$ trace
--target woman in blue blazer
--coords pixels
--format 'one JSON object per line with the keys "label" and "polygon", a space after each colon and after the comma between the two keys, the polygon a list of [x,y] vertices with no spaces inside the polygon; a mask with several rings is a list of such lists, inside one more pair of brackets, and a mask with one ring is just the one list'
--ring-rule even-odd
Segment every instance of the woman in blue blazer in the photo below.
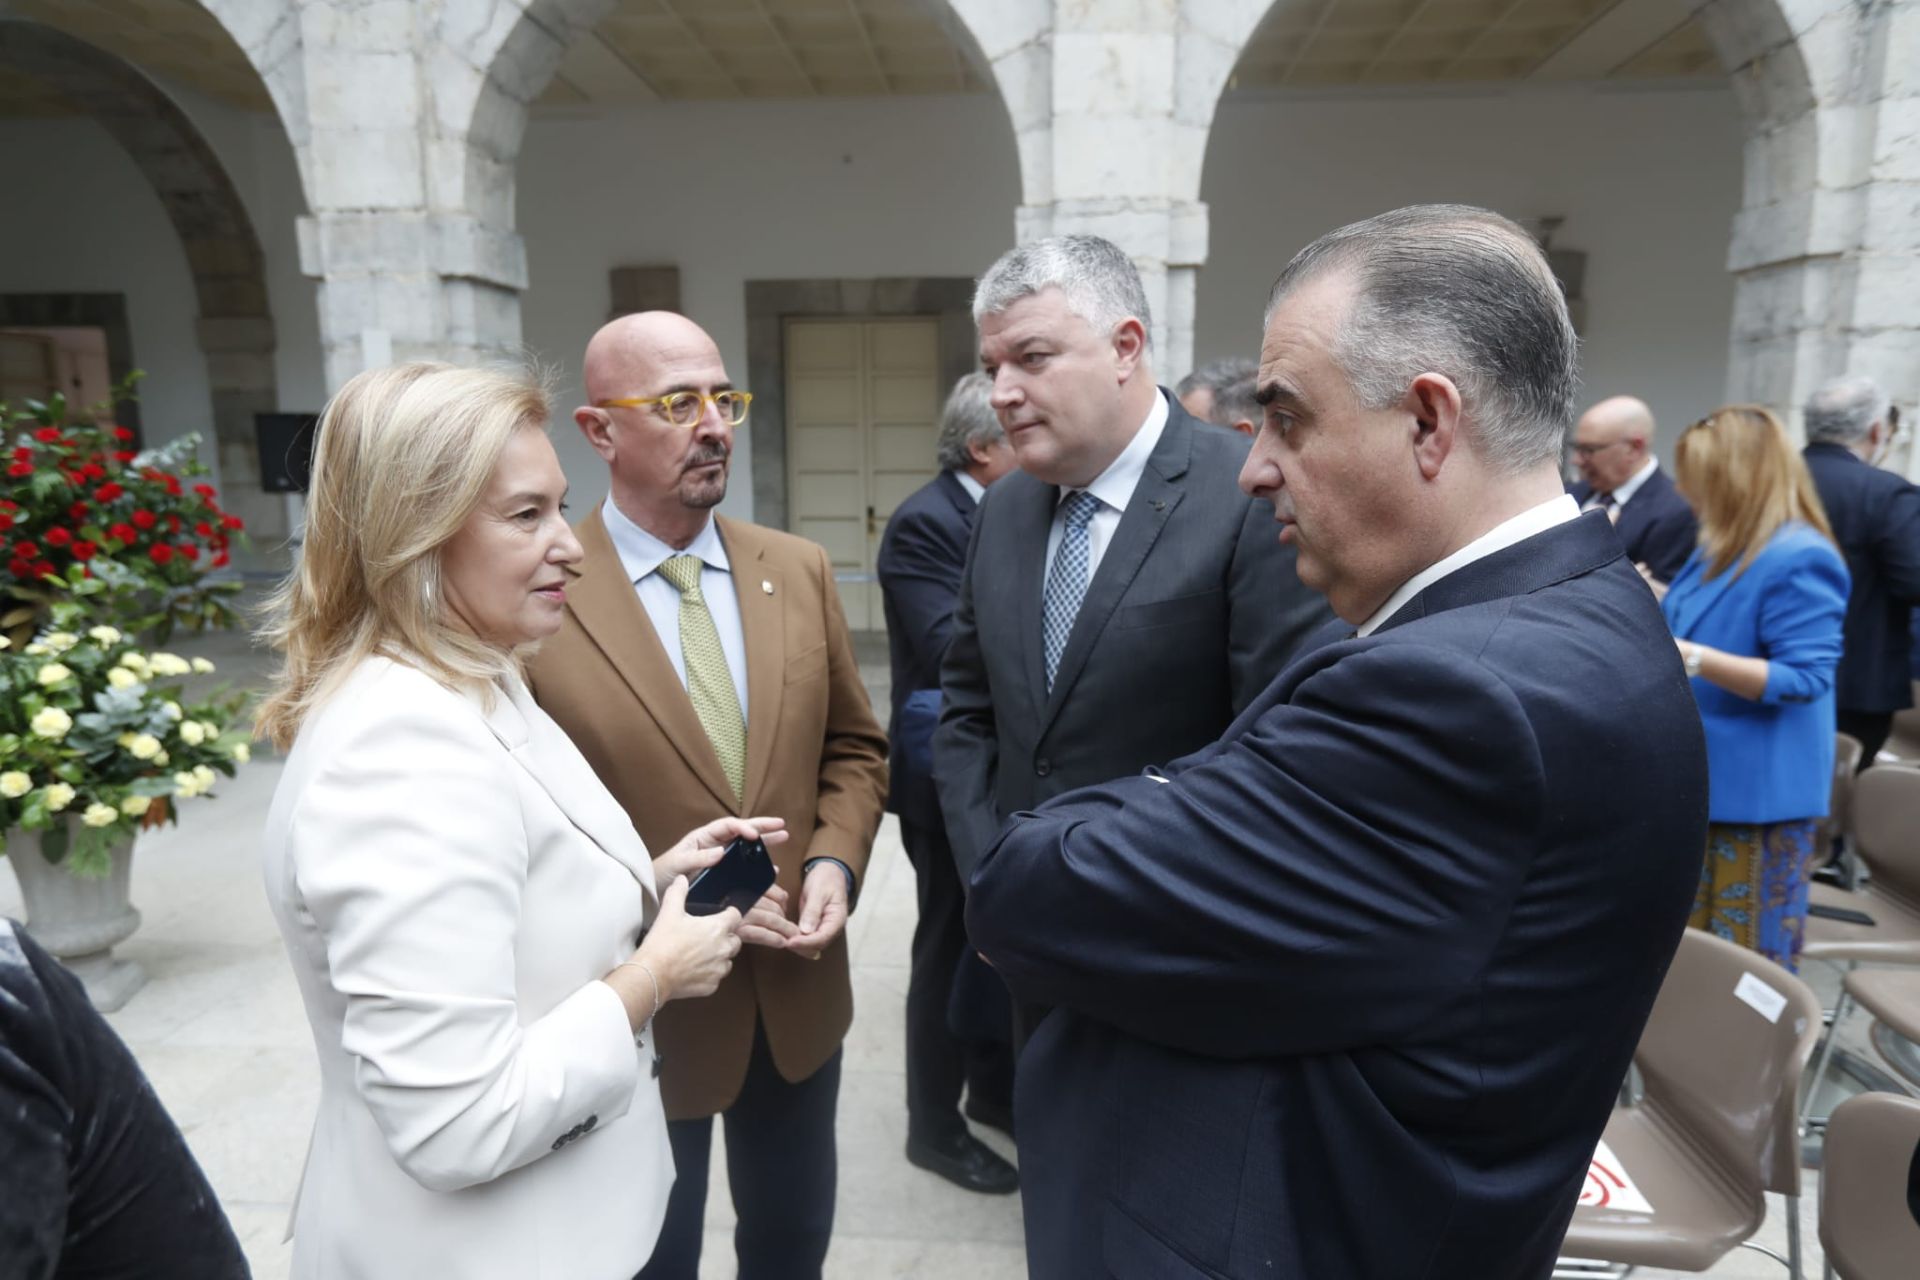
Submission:
{"label": "woman in blue blazer", "polygon": [[1699,516],[1699,544],[1662,599],[1698,702],[1707,739],[1710,792],[1707,850],[1691,923],[1797,969],[1808,902],[1808,872],[1817,821],[1828,812],[1834,752],[1833,680],[1840,653],[1850,579],[1809,474],[1778,420],[1763,407],[1739,406],[1720,409],[1684,432],[1676,447],[1676,483]]}

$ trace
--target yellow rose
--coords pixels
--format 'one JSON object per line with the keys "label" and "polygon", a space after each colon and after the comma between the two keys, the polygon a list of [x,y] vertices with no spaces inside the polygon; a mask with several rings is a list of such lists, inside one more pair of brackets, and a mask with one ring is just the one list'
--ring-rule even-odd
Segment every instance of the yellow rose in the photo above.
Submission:
{"label": "yellow rose", "polygon": [[71,669],[60,663],[54,662],[42,666],[39,670],[36,677],[38,684],[47,687],[57,685],[69,679],[72,675]]}
{"label": "yellow rose", "polygon": [[90,804],[80,817],[85,826],[97,828],[108,826],[118,820],[119,814],[113,807],[101,803],[95,802]]}
{"label": "yellow rose", "polygon": [[19,771],[8,771],[0,774],[0,795],[9,798],[17,798],[24,795],[33,788],[31,777],[27,773]]}
{"label": "yellow rose", "polygon": [[134,795],[129,795],[121,802],[120,809],[121,813],[130,817],[138,817],[144,815],[150,807],[152,801],[146,797]]}
{"label": "yellow rose", "polygon": [[186,771],[174,773],[173,780],[176,786],[175,796],[182,799],[195,797],[202,793],[203,788],[193,773]]}
{"label": "yellow rose", "polygon": [[205,741],[206,734],[201,724],[194,721],[186,721],[180,725],[178,730],[181,740],[189,746],[197,746]]}
{"label": "yellow rose", "polygon": [[42,641],[50,651],[56,654],[63,653],[78,644],[78,637],[70,633],[60,632],[51,632],[43,637]]}
{"label": "yellow rose", "polygon": [[145,656],[136,651],[130,651],[118,658],[118,664],[132,672],[143,681],[151,676],[151,669]]}
{"label": "yellow rose", "polygon": [[67,808],[76,796],[75,789],[67,784],[56,781],[44,788],[42,793],[46,807],[51,812],[59,812]]}
{"label": "yellow rose", "polygon": [[114,627],[105,625],[99,625],[90,628],[87,634],[101,645],[110,646],[119,643],[122,638],[122,633]]}
{"label": "yellow rose", "polygon": [[66,711],[56,707],[48,707],[36,714],[30,722],[30,728],[35,735],[54,740],[63,739],[72,727],[72,720]]}
{"label": "yellow rose", "polygon": [[117,666],[108,671],[108,683],[114,689],[118,690],[131,688],[141,683],[140,679],[136,674],[124,667]]}
{"label": "yellow rose", "polygon": [[168,719],[179,723],[184,717],[184,711],[176,701],[166,700],[161,705],[161,710]]}
{"label": "yellow rose", "polygon": [[164,767],[169,763],[169,753],[164,750],[160,750],[153,758],[153,764]]}
{"label": "yellow rose", "polygon": [[191,669],[187,661],[174,654],[163,652],[155,652],[148,660],[151,671],[157,675],[168,677],[187,674]]}
{"label": "yellow rose", "polygon": [[191,659],[190,665],[193,672],[200,674],[210,674],[216,670],[214,663],[203,657],[197,656]]}
{"label": "yellow rose", "polygon": [[250,762],[250,749],[247,743],[242,742],[234,745],[231,752],[232,759],[238,763],[244,764]]}
{"label": "yellow rose", "polygon": [[133,736],[132,740],[125,744],[125,749],[137,759],[150,761],[162,751],[160,740],[149,734],[141,733]]}

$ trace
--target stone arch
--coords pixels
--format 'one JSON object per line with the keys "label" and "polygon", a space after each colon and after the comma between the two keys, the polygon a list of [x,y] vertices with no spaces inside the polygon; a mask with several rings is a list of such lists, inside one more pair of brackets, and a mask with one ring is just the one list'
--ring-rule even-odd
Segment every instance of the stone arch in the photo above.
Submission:
{"label": "stone arch", "polygon": [[[42,82],[102,126],[127,153],[155,191],[181,243],[195,287],[197,338],[207,357],[215,441],[222,472],[235,499],[246,499],[259,483],[260,471],[253,431],[253,414],[278,408],[273,353],[275,343],[262,248],[244,204],[220,160],[191,119],[156,84],[132,64],[54,28],[26,20],[0,19],[0,68]],[[266,532],[273,530],[273,513],[242,505],[247,516],[268,516]]]}
{"label": "stone arch", "polygon": [[300,12],[294,0],[198,0],[241,49],[267,89],[293,149],[300,171],[308,206],[312,207],[312,177],[308,161],[311,132],[307,99],[303,33]]}

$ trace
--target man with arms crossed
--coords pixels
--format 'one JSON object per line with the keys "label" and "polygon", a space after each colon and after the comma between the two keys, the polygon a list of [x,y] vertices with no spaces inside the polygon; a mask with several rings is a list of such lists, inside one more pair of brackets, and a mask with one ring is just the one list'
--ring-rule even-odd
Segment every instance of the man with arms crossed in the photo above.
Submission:
{"label": "man with arms crossed", "polygon": [[701,1246],[713,1115],[723,1115],[742,1280],[818,1277],[832,1231],[836,1175],[834,1131],[842,1042],[852,1016],[844,928],[880,820],[886,783],[885,740],[873,718],[824,550],[797,537],[711,514],[725,494],[733,439],[750,397],[732,387],[712,338],[682,315],[653,311],[619,318],[594,335],[583,362],[588,404],[573,416],[609,469],[609,498],[576,527],[585,555],[567,588],[567,621],[540,649],[531,674],[537,699],[574,740],[653,850],[667,847],[682,831],[719,816],[754,814],[783,817],[792,839],[778,852],[779,882],[797,905],[800,934],[785,951],[760,948],[740,960],[712,998],[666,1008],[658,1018],[663,1093],[677,1173],[660,1242],[642,1276],[695,1280]]}
{"label": "man with arms crossed", "polygon": [[1279,536],[1299,550],[1300,572],[1351,629],[1295,659],[1215,745],[1150,773],[1069,794],[1013,819],[972,878],[969,934],[1019,997],[1056,1006],[1022,1056],[1017,1091],[1029,1263],[1035,1280],[1081,1276],[1119,1258],[1136,1273],[1286,1280],[1544,1280],[1691,904],[1706,827],[1706,769],[1700,721],[1670,632],[1603,514],[1579,515],[1558,474],[1575,383],[1575,339],[1558,286],[1531,237],[1498,214],[1462,206],[1419,206],[1333,231],[1301,252],[1281,275],[1268,310],[1259,373],[1265,416],[1241,484],[1275,504]]}

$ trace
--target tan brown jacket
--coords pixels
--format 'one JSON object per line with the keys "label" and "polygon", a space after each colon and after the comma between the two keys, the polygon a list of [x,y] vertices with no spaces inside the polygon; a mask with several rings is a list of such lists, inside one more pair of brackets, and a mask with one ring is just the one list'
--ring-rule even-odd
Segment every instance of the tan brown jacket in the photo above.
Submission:
{"label": "tan brown jacket", "polygon": [[[543,644],[529,675],[537,700],[573,739],[656,855],[695,827],[726,814],[782,817],[793,837],[773,854],[797,917],[802,863],[815,855],[840,858],[862,882],[886,793],[886,742],[859,676],[828,558],[820,547],[796,536],[721,517],[717,528],[730,560],[744,635],[749,707],[744,805],[736,806],[723,769],[596,511],[576,527],[585,555],[567,588],[568,609],[562,629]],[[749,946],[714,996],[670,1003],[658,1021],[663,1093],[670,1120],[714,1115],[731,1105],[743,1085],[758,1011],[776,1068],[790,1081],[802,1080],[826,1063],[843,1039],[853,1015],[845,937],[815,961]]]}

